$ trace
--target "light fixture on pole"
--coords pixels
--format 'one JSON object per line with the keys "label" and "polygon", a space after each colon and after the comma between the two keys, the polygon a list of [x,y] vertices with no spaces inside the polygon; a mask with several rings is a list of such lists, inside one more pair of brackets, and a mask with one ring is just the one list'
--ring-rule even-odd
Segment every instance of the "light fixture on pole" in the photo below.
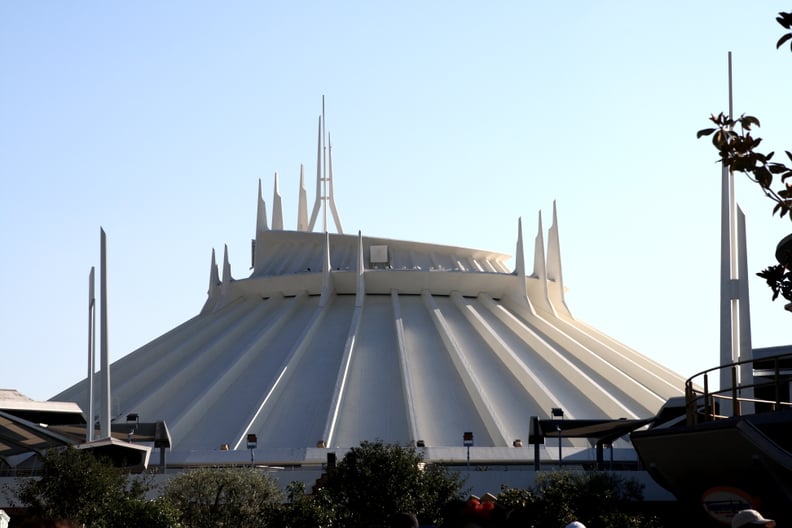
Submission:
{"label": "light fixture on pole", "polygon": [[247,434],[247,447],[250,451],[251,455],[251,466],[255,465],[254,464],[254,451],[257,446],[257,438],[256,434]]}
{"label": "light fixture on pole", "polygon": [[474,439],[473,432],[463,432],[463,444],[467,449],[467,465],[469,470],[470,464],[470,447],[474,445]]}
{"label": "light fixture on pole", "polygon": [[139,426],[139,417],[138,413],[128,413],[126,418],[127,424],[132,424],[130,429],[128,433],[128,442],[132,442],[133,437],[136,431]]}
{"label": "light fixture on pole", "polygon": [[[555,422],[556,429],[558,436],[558,458],[559,468],[561,468],[563,464],[562,459],[562,428],[560,422]],[[564,416],[564,412],[562,408],[556,408],[551,408],[551,414],[554,420],[558,420],[563,421]]]}

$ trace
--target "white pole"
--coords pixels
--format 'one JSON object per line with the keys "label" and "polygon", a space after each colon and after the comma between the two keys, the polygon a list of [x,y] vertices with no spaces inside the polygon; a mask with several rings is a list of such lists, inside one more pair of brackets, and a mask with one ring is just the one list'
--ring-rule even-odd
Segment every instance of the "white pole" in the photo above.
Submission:
{"label": "white pole", "polygon": [[100,420],[100,432],[101,438],[109,438],[111,435],[111,398],[108,341],[107,298],[107,274],[106,251],[106,235],[103,229],[100,228],[100,297],[101,301],[100,318],[100,359],[101,363],[100,368],[102,373],[101,378],[101,391],[102,413]]}
{"label": "white pole", "polygon": [[95,355],[95,295],[94,291],[95,279],[95,270],[92,265],[89,275],[88,323],[88,371],[87,375],[88,387],[88,394],[86,438],[86,442],[91,442],[94,438],[94,377],[95,367],[94,363]]}

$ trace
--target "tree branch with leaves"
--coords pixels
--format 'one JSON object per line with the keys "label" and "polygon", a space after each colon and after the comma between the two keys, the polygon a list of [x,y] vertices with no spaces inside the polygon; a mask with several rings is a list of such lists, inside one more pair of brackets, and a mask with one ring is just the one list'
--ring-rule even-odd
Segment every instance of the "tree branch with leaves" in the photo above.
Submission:
{"label": "tree branch with leaves", "polygon": [[[752,129],[760,127],[760,122],[756,117],[744,114],[737,119],[719,112],[710,116],[710,120],[715,126],[697,131],[697,138],[712,136],[712,143],[719,153],[719,162],[730,171],[743,173],[748,179],[758,185],[766,197],[774,202],[772,214],[778,213],[781,218],[787,215],[792,221],[792,180],[787,181],[792,175],[792,168],[783,163],[773,160],[774,152],[762,153],[758,149],[763,139],[752,135]],[[790,302],[786,307],[792,310],[792,251],[777,251],[778,264],[772,265],[756,274],[766,280],[773,293],[773,301],[780,295]],[[789,41],[792,50],[792,13],[780,12],[776,19],[778,23],[788,31],[780,37],[776,44],[777,49]],[[780,187],[773,189],[775,177],[780,179]],[[792,152],[785,151],[786,155],[792,164]]]}

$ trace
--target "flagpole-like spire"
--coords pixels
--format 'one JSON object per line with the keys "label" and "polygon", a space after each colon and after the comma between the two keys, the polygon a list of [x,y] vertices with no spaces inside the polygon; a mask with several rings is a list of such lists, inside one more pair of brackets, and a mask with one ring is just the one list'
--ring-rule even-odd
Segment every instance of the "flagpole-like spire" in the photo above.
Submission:
{"label": "flagpole-like spire", "polygon": [[102,409],[100,435],[102,439],[111,437],[111,403],[110,368],[108,338],[108,317],[107,294],[107,271],[106,248],[106,235],[104,230],[100,228],[100,329],[101,395]]}
{"label": "flagpole-like spire", "polygon": [[[722,164],[721,231],[721,272],[720,319],[720,365],[727,365],[737,360],[739,342],[735,335],[738,330],[738,325],[736,319],[738,312],[737,307],[736,274],[737,270],[735,249],[734,202],[734,181],[733,174],[725,163]],[[728,56],[728,98],[729,118],[733,118],[732,65],[732,57],[729,51]],[[724,390],[732,386],[731,374],[729,369],[721,369],[720,389]]]}
{"label": "flagpole-like spire", "polygon": [[88,403],[87,407],[88,411],[86,433],[86,442],[92,442],[94,439],[94,386],[95,362],[95,270],[92,265],[89,275],[88,321],[88,374],[87,378],[88,384]]}

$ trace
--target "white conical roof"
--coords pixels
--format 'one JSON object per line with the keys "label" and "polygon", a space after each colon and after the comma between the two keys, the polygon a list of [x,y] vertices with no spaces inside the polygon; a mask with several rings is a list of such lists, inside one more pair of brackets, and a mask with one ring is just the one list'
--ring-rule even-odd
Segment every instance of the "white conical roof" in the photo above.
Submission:
{"label": "white conical roof", "polygon": [[[547,417],[551,408],[563,408],[566,419],[651,418],[668,398],[680,395],[685,379],[572,316],[564,300],[556,204],[546,246],[540,215],[532,276],[527,276],[521,220],[518,224],[516,271],[506,266],[511,256],[490,251],[357,235],[312,232],[317,208],[306,231],[306,206],[301,201],[297,231],[285,231],[276,179],[271,230],[268,226],[259,183],[253,271],[247,279],[233,279],[226,249],[220,283],[213,252],[208,300],[198,315],[111,365],[113,419],[135,413],[147,420],[165,420],[171,432],[173,450],[214,450],[227,443],[232,450],[245,450],[247,434],[256,434],[258,449],[348,448],[371,439],[413,445],[420,440],[427,446],[459,446],[462,431],[474,432],[477,447],[508,447],[516,438],[527,438],[529,416]],[[87,404],[88,386],[85,380],[53,398]],[[331,210],[339,232],[340,224],[331,192],[316,199]],[[324,176],[317,169],[317,189]]]}
{"label": "white conical roof", "polygon": [[[313,447],[321,440],[329,447],[351,447],[368,438],[405,444],[421,439],[429,446],[458,445],[461,431],[475,431],[477,446],[507,446],[516,438],[526,438],[529,415],[547,416],[551,407],[563,407],[567,418],[643,418],[652,416],[669,397],[679,395],[684,379],[571,316],[563,304],[560,284],[547,278],[544,270],[529,278],[506,268],[507,255],[479,250],[361,236],[291,231],[257,231],[255,268],[248,279],[231,279],[230,265],[224,256],[222,285],[213,289],[202,313],[111,365],[115,417],[133,413],[168,422],[175,449],[211,449],[225,443],[242,448],[247,433],[256,433],[260,447]],[[87,398],[87,385],[84,381],[55,397],[80,402]]]}

